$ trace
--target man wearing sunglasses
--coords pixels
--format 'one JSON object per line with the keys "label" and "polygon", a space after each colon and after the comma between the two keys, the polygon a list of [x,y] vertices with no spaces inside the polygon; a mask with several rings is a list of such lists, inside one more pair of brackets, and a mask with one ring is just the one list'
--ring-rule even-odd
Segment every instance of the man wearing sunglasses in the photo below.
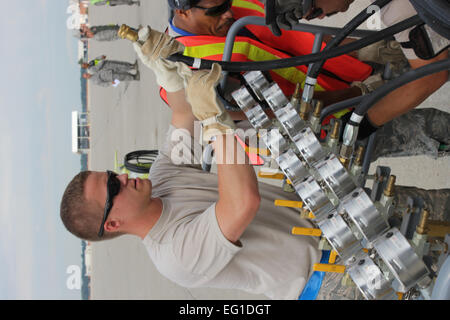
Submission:
{"label": "man wearing sunglasses", "polygon": [[[209,59],[222,59],[218,54],[216,45],[226,40],[213,37],[225,37],[232,24],[242,16],[253,15],[261,16],[264,11],[262,4],[256,0],[244,0],[240,1],[224,0],[168,0],[170,11],[168,34],[184,44],[187,50],[184,54]],[[355,86],[349,87],[352,82],[366,80],[373,70],[369,66],[347,55],[328,64],[320,78],[317,88],[317,98],[322,100],[326,105],[362,94],[361,89]],[[252,41],[249,47],[240,49],[238,53],[233,51],[233,56],[241,54],[246,56],[247,61],[258,61],[272,59],[276,57],[287,57],[306,54],[310,53],[310,45],[312,46],[313,36],[306,33],[296,32],[303,37],[286,38],[266,37],[271,32],[265,27],[257,26],[258,30],[252,29],[248,26],[239,30],[238,35]],[[285,71],[279,70],[277,74],[270,72],[285,94],[289,96],[293,94],[296,82],[301,80],[304,76],[294,75],[300,71],[292,67]],[[297,43],[289,48],[282,44],[284,40]],[[189,44],[193,37],[200,37],[194,43],[201,40],[201,44]],[[236,38],[235,47],[240,45]],[[306,66],[302,73],[306,74]]]}
{"label": "man wearing sunglasses", "polygon": [[[413,110],[406,114],[402,114],[414,108],[433,92],[443,85],[448,77],[448,71],[442,72],[414,82],[398,90],[405,93],[391,94],[371,109],[361,125],[359,136],[361,140],[366,138],[378,129],[378,136],[372,162],[381,157],[395,157],[421,155],[425,154],[435,158],[439,156],[445,156],[449,154],[450,144],[446,122],[450,119],[450,114],[434,108]],[[219,0],[185,1],[168,0],[173,16],[167,33],[185,44],[185,54],[195,56],[199,51],[207,47],[207,41],[191,46],[180,40],[202,36],[225,36],[234,19],[233,13],[230,9],[230,1]],[[383,81],[375,81],[376,77],[369,77],[370,81],[355,81],[352,88],[339,90],[315,91],[315,98],[324,101],[326,105],[360,95],[362,91],[367,94],[381,86]],[[392,59],[398,61],[398,55],[403,56],[403,62],[407,63],[403,55],[402,50],[398,48],[394,51],[373,46],[376,52],[386,52],[385,56],[377,57],[371,49],[367,48],[361,51],[369,60],[384,61],[389,61],[387,57],[397,57]],[[315,1],[316,6],[326,13],[333,11],[345,11],[353,1]],[[448,56],[447,51],[428,61],[419,59],[415,59],[411,50],[404,50],[412,67],[417,68],[429,63],[444,59]],[[408,0],[397,0],[392,3],[391,14],[399,11],[402,6],[406,8],[405,14],[409,14],[410,10]],[[176,112],[181,109],[170,98],[170,93],[165,94],[164,87],[161,91],[163,99],[169,104],[172,110]],[[233,120],[246,120],[245,116],[238,112],[232,112]],[[284,79],[273,78],[286,94],[288,90],[282,87]],[[343,116],[339,115],[344,123],[348,122],[351,112]],[[280,1],[281,4],[301,3],[300,0]],[[242,36],[254,37],[249,30],[243,29]],[[386,23],[396,23],[392,14],[384,15],[391,20]],[[435,124],[416,126],[417,121],[421,123],[431,122]],[[360,62],[355,59],[355,65]],[[209,57],[214,58],[215,53]]]}
{"label": "man wearing sunglasses", "polygon": [[[241,290],[254,294],[263,294],[272,299],[297,299],[311,278],[313,265],[321,261],[322,251],[318,249],[318,239],[314,237],[292,236],[291,227],[313,228],[311,221],[300,218],[297,209],[274,206],[274,199],[297,200],[296,195],[284,193],[280,187],[257,183],[256,175],[245,153],[228,127],[218,122],[215,127],[213,143],[217,165],[217,174],[205,172],[198,166],[188,164],[176,164],[173,156],[183,150],[183,157],[195,156],[194,150],[196,142],[190,132],[191,124],[174,121],[167,136],[167,140],[152,166],[148,180],[131,179],[126,175],[117,175],[112,172],[81,172],[70,182],[63,195],[60,212],[63,223],[71,233],[85,240],[98,241],[114,238],[125,234],[135,236],[141,239],[152,261],[163,276],[184,287],[203,287]],[[226,111],[213,92],[221,77],[221,67],[216,64],[211,71],[199,71],[194,73],[182,92],[190,103],[194,114],[200,120],[223,115]],[[357,299],[362,297],[356,288],[341,288],[339,277],[333,286],[333,292],[323,292],[319,286],[314,286],[316,295],[333,299]]]}
{"label": "man wearing sunglasses", "polygon": [[[199,0],[183,1],[184,3],[177,4],[177,0],[169,0],[169,6],[177,10],[176,14],[181,14],[186,17],[181,24],[181,30],[187,31],[192,34],[201,35],[211,35],[221,37],[226,36],[229,29],[234,21],[231,9],[232,1],[230,0],[217,0],[203,1]],[[176,17],[175,20],[179,20]]]}

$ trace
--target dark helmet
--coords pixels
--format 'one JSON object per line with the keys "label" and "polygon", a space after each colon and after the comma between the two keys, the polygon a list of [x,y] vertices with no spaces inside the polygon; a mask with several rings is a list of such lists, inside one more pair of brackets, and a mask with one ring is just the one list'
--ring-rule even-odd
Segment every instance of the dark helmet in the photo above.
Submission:
{"label": "dark helmet", "polygon": [[193,6],[197,4],[201,0],[168,0],[168,6],[169,4],[170,8],[175,9],[187,10],[191,8]]}

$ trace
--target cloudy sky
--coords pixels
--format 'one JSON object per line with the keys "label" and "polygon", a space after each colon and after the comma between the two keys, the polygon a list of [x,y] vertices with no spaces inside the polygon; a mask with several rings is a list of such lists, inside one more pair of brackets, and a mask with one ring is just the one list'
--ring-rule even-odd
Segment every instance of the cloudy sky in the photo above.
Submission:
{"label": "cloudy sky", "polygon": [[0,80],[0,153],[1,157],[0,172],[0,299],[81,299],[81,293],[77,290],[69,290],[66,285],[68,267],[72,265],[81,266],[81,242],[66,232],[59,218],[59,202],[66,184],[80,168],[80,157],[71,153],[71,110],[81,110],[79,70],[77,62],[77,42],[66,28],[68,0],[38,0],[12,1],[0,0],[2,7],[0,14],[1,64],[2,76]]}

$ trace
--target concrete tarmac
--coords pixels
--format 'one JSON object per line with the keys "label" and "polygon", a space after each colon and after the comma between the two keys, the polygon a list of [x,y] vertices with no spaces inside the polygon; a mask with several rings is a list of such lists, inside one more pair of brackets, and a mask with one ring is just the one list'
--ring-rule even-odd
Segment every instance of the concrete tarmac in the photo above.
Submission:
{"label": "concrete tarmac", "polygon": [[[160,100],[154,74],[139,62],[141,77],[140,81],[120,84],[117,88],[104,88],[93,85],[89,85],[89,105],[91,120],[91,152],[89,160],[89,169],[101,171],[114,168],[114,152],[118,153],[119,163],[128,152],[145,149],[158,149],[164,139],[170,120],[170,109]],[[185,289],[161,276],[149,258],[140,240],[130,236],[125,236],[118,239],[93,244],[91,286],[91,299],[258,299],[266,299],[261,295],[254,295],[234,290],[200,289]],[[377,165],[391,166],[393,174],[397,175],[397,183],[403,185],[413,185],[425,188],[450,188],[450,158],[436,160],[421,156],[408,158],[388,159],[381,159],[371,166],[372,173]],[[91,25],[116,24],[126,23],[131,26],[149,25],[158,30],[164,30],[167,23],[167,12],[166,1],[157,1],[141,0],[141,6],[90,7],[89,20]],[[110,59],[127,61],[133,63],[137,59],[130,42],[123,40],[111,42],[90,42],[89,55],[91,59],[104,54]],[[450,112],[449,101],[449,84],[447,84],[425,102],[421,107],[434,107]],[[356,2],[348,13],[324,20],[318,23],[336,26],[341,26],[370,2],[365,0]]]}

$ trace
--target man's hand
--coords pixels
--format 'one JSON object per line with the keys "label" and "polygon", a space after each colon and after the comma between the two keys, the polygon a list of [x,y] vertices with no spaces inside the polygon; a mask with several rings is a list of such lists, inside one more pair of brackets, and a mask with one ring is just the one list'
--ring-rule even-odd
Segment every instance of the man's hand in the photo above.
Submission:
{"label": "man's hand", "polygon": [[266,0],[265,3],[266,19],[266,23],[276,37],[281,35],[281,27],[288,30],[292,29],[292,26],[297,23],[299,19],[301,19],[304,14],[304,7],[305,3],[312,3],[312,0]]}
{"label": "man's hand", "polygon": [[233,121],[220,100],[219,100],[215,89],[219,82],[222,74],[222,70],[219,64],[213,64],[212,70],[201,70],[194,73],[194,74],[189,80],[186,87],[186,94],[187,100],[191,105],[193,114],[198,120],[202,121],[203,127],[203,140],[208,141],[214,136],[227,133],[228,129],[234,129],[235,125]]}
{"label": "man's hand", "polygon": [[322,10],[322,14],[317,18],[322,19],[326,16],[334,13],[347,11],[349,7],[354,0],[315,0],[315,7],[316,9],[320,9]]}
{"label": "man's hand", "polygon": [[167,57],[175,53],[182,52],[184,51],[184,46],[173,38],[166,34],[152,29],[149,27],[144,27],[139,30],[139,41],[133,44],[135,50],[138,56],[145,65],[151,69],[152,69],[156,76],[157,83],[161,86],[168,92],[175,92],[184,88],[188,79],[192,74],[192,72],[188,66],[180,62],[174,62],[166,60]]}

